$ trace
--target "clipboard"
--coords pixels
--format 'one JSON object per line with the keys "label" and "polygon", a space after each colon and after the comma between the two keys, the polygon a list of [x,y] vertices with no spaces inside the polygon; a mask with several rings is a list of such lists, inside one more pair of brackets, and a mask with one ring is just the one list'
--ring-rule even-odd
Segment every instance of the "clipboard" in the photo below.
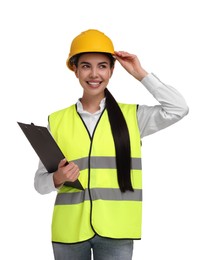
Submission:
{"label": "clipboard", "polygon": [[[49,131],[46,127],[41,126],[37,126],[32,123],[28,124],[17,122],[33,148],[45,167],[49,173],[55,172],[57,169],[58,165],[61,160],[65,158],[64,154],[62,152]],[[74,181],[76,182],[65,182],[64,185],[67,186],[76,188],[82,190],[84,190],[79,180]],[[66,166],[68,163],[67,161]]]}

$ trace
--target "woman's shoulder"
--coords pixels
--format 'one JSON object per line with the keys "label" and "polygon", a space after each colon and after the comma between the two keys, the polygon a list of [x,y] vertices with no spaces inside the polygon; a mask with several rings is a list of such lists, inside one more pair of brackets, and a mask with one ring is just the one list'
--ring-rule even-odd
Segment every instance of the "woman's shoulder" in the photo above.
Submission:
{"label": "woman's shoulder", "polygon": [[50,116],[58,115],[59,114],[63,114],[69,112],[71,110],[75,109],[76,108],[76,104],[74,104],[67,107],[63,108],[62,108],[51,113]]}

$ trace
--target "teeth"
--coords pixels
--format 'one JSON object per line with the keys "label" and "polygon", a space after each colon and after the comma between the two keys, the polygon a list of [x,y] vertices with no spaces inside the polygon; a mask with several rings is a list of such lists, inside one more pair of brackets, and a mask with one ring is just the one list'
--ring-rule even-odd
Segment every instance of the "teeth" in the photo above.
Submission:
{"label": "teeth", "polygon": [[100,84],[100,82],[87,82],[91,85],[96,85]]}

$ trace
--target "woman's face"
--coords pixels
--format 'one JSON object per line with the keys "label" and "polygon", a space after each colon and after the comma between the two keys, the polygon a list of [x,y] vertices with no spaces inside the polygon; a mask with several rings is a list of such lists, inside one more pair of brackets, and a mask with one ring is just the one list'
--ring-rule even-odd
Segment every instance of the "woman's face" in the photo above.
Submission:
{"label": "woman's face", "polygon": [[75,65],[74,68],[75,74],[84,90],[84,95],[96,96],[100,96],[104,97],[104,90],[108,84],[109,80],[112,75],[114,69],[110,67],[110,61],[109,57],[104,54],[100,53],[85,53],[87,54],[82,54],[79,58],[77,68]]}

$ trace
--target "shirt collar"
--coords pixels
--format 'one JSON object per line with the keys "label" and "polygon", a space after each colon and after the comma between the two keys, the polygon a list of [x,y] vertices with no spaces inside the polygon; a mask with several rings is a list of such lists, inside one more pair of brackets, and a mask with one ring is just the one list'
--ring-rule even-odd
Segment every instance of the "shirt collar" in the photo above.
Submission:
{"label": "shirt collar", "polygon": [[[89,112],[83,109],[83,106],[80,100],[80,98],[77,102],[77,112],[80,113],[92,114],[92,113]],[[95,114],[101,113],[105,107],[106,99],[107,98],[103,98],[100,103],[99,108],[100,106],[100,109],[94,113],[93,114]]]}

